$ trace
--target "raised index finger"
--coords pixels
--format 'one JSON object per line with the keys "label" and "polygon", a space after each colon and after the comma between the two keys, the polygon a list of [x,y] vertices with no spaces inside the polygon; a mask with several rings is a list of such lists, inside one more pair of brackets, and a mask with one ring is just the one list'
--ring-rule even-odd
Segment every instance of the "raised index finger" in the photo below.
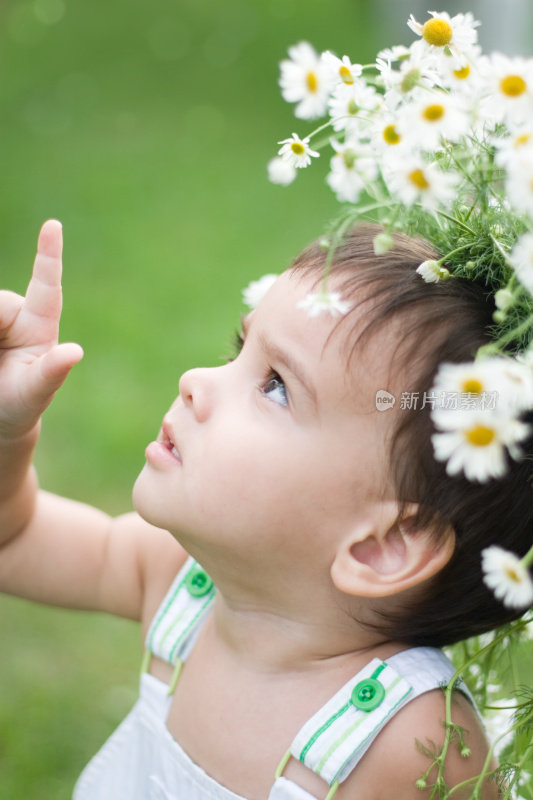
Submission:
{"label": "raised index finger", "polygon": [[61,280],[62,264],[61,260],[62,250],[62,224],[56,220],[49,220],[42,226],[39,236],[36,256],[31,280],[28,287],[22,312],[24,316],[28,314],[47,319],[49,323],[58,325],[62,302],[61,287]]}

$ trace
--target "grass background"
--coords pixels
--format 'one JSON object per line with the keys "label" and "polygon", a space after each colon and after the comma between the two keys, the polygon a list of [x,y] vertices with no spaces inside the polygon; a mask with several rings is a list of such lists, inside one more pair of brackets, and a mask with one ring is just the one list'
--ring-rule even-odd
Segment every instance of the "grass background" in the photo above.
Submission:
{"label": "grass background", "polygon": [[[324,184],[325,164],[305,173],[287,190],[267,183],[264,164],[275,152],[277,140],[309,129],[278,96],[278,64],[290,45],[306,38],[319,50],[331,48],[365,64],[381,46],[413,39],[404,22],[411,10],[423,18],[426,2],[413,2],[399,15],[400,2],[361,0],[224,0],[91,0],[2,0],[0,16],[0,285],[23,293],[29,276],[38,228],[48,216],[63,221],[65,241],[63,340],[80,341],[86,353],[47,413],[36,461],[44,487],[116,512],[130,508],[130,489],[143,461],[144,447],[158,430],[161,417],[176,394],[179,375],[190,366],[217,364],[227,353],[240,314],[240,288],[266,272],[280,272],[336,211],[334,198]],[[141,648],[136,626],[126,621],[38,607],[3,595],[0,599],[0,800],[67,800],[78,772],[133,703]]]}

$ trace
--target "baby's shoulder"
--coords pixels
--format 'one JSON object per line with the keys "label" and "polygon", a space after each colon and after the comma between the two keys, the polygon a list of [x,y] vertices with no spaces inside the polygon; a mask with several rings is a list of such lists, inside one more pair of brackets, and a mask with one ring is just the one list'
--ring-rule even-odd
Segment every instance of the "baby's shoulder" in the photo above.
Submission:
{"label": "baby's shoulder", "polygon": [[[438,766],[430,767],[442,751],[446,736],[446,721],[445,694],[439,689],[421,695],[407,704],[388,722],[351,776],[339,790],[338,800],[354,800],[363,796],[368,800],[389,800],[392,796],[408,800],[423,800],[430,797],[432,788],[438,776]],[[454,735],[446,756],[443,777],[448,788],[477,777],[482,770],[489,748],[478,714],[464,695],[455,691],[452,702],[452,721],[461,731],[462,740]],[[487,780],[484,785],[483,800],[496,800],[499,796],[495,783]],[[474,784],[474,780],[461,791],[454,792],[454,800],[469,800]],[[427,790],[416,784],[425,777]]]}

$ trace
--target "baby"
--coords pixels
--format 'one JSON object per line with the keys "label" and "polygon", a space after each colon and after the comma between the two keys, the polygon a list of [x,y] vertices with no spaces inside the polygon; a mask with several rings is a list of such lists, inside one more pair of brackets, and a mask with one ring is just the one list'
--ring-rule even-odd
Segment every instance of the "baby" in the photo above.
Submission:
{"label": "baby", "polygon": [[[243,320],[241,351],[227,365],[186,371],[156,440],[146,447],[146,463],[133,488],[135,512],[112,518],[97,509],[38,490],[32,459],[43,412],[83,352],[77,344],[57,344],[61,299],[61,225],[52,219],[41,230],[33,275],[25,298],[0,292],[0,532],[0,590],[40,602],[103,611],[141,621],[147,648],[140,697],[130,714],[85,770],[74,791],[75,800],[332,800],[435,797],[419,780],[431,762],[416,741],[439,750],[445,738],[445,701],[442,689],[456,673],[438,647],[495,627],[519,615],[497,602],[481,580],[480,551],[494,542],[520,553],[526,550],[533,508],[527,463],[512,463],[507,478],[478,485],[448,474],[432,454],[429,409],[379,408],[376,392],[429,391],[439,363],[468,361],[487,340],[493,310],[480,288],[459,279],[428,285],[415,273],[419,263],[436,256],[427,243],[397,234],[394,249],[378,257],[373,253],[374,226],[362,224],[350,231],[335,252],[329,284],[352,306],[347,314],[310,316],[298,305],[321,281],[326,253],[316,244],[304,251]],[[449,748],[443,777],[449,786],[476,778],[489,752],[480,721],[464,686],[453,694],[452,718],[464,733]],[[486,780],[482,796],[488,800],[499,796],[495,782]],[[474,781],[453,793],[458,798],[469,798]],[[426,779],[429,788],[438,776],[436,769]]]}

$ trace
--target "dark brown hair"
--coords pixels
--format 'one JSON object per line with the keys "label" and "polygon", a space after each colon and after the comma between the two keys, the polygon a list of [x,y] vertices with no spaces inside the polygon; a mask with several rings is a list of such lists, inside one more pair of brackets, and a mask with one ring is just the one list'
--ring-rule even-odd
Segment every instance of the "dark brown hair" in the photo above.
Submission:
{"label": "dark brown hair", "polygon": [[[481,550],[495,543],[521,556],[529,549],[533,527],[533,493],[531,484],[533,441],[523,444],[524,458],[518,462],[510,459],[505,477],[480,483],[447,474],[445,464],[434,459],[431,436],[434,431],[429,406],[400,410],[391,446],[391,473],[400,503],[416,502],[420,507],[414,528],[431,530],[437,538],[451,524],[456,534],[456,548],[448,565],[424,586],[424,591],[414,603],[400,603],[396,611],[387,615],[379,629],[387,636],[411,644],[441,646],[487,631],[520,616],[520,610],[506,608],[482,583]],[[396,233],[394,247],[385,254],[375,255],[372,241],[381,228],[369,223],[360,223],[347,233],[335,251],[331,271],[344,299],[359,298],[357,309],[365,313],[364,331],[354,324],[347,365],[361,341],[392,321],[401,333],[393,359],[396,373],[400,370],[411,383],[405,389],[422,397],[430,391],[440,363],[472,361],[479,347],[489,342],[495,303],[484,286],[458,277],[437,283],[426,283],[415,270],[423,261],[440,257],[426,241]],[[304,250],[291,265],[292,270],[322,275],[327,254],[317,241]],[[349,326],[350,311],[338,324]]]}

